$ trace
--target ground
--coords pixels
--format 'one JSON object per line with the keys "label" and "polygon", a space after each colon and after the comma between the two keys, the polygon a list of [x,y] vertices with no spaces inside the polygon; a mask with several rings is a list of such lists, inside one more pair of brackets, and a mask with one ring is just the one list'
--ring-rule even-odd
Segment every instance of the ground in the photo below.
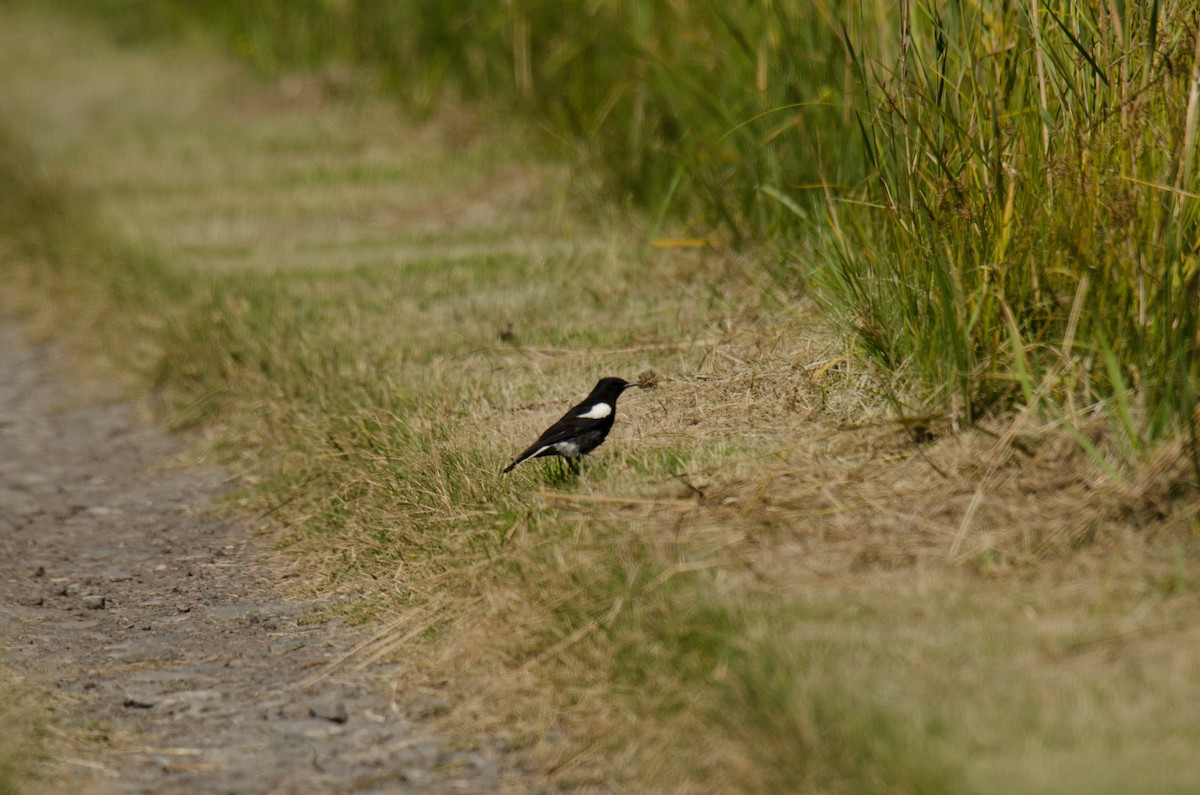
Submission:
{"label": "ground", "polygon": [[31,345],[12,327],[0,327],[0,444],[0,628],[6,664],[30,686],[56,692],[56,714],[75,749],[56,758],[51,773],[61,787],[89,792],[152,793],[181,792],[278,793],[502,791],[520,774],[504,768],[504,743],[472,749],[452,748],[429,724],[448,707],[438,692],[398,692],[387,678],[391,665],[343,665],[369,634],[339,621],[305,622],[324,605],[285,598],[276,586],[295,574],[271,554],[253,519],[232,519],[217,507],[230,478],[218,469],[188,463],[185,444],[149,422],[130,404],[105,399],[105,393],[62,372],[63,358],[53,345]]}

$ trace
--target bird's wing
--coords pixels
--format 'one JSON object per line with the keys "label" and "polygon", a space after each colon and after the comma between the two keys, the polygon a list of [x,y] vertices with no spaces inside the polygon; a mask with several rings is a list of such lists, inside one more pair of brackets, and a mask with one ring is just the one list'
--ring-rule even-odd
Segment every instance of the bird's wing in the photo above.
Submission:
{"label": "bird's wing", "polygon": [[560,419],[544,432],[535,443],[535,446],[551,445],[568,440],[593,429],[602,424],[603,419],[574,416],[569,413]]}
{"label": "bird's wing", "polygon": [[545,448],[573,438],[601,424],[601,420],[571,416],[574,409],[551,426],[503,471],[507,472],[528,458],[535,456]]}
{"label": "bird's wing", "polygon": [[554,445],[560,442],[569,440],[597,426],[601,423],[594,419],[565,416],[550,427],[529,447],[523,455],[535,452],[541,448]]}

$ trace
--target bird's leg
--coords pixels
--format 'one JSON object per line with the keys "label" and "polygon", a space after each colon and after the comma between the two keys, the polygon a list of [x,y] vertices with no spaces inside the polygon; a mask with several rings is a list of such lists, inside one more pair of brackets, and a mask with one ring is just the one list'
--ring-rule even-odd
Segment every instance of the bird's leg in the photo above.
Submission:
{"label": "bird's leg", "polygon": [[580,463],[578,458],[568,458],[567,461],[573,475],[578,477],[580,473]]}

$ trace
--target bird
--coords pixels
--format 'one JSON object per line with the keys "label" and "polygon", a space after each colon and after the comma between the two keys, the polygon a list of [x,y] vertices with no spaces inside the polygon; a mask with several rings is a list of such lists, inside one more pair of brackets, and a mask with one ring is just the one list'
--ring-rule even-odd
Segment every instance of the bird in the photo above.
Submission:
{"label": "bird", "polygon": [[615,377],[605,377],[600,380],[588,396],[542,433],[537,440],[503,470],[503,474],[509,473],[519,464],[531,458],[550,456],[559,456],[565,459],[575,474],[579,472],[578,459],[593,450],[604,442],[614,423],[617,398],[629,387],[642,387],[641,383],[631,382]]}

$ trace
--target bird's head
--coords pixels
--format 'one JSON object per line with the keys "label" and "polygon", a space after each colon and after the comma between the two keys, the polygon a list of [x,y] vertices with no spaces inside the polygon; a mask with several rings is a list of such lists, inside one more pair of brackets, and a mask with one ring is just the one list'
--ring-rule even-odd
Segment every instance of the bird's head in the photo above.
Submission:
{"label": "bird's head", "polygon": [[633,387],[640,387],[641,383],[630,382],[618,377],[606,377],[601,379],[593,390],[592,395],[598,398],[610,398],[614,399],[627,389]]}

